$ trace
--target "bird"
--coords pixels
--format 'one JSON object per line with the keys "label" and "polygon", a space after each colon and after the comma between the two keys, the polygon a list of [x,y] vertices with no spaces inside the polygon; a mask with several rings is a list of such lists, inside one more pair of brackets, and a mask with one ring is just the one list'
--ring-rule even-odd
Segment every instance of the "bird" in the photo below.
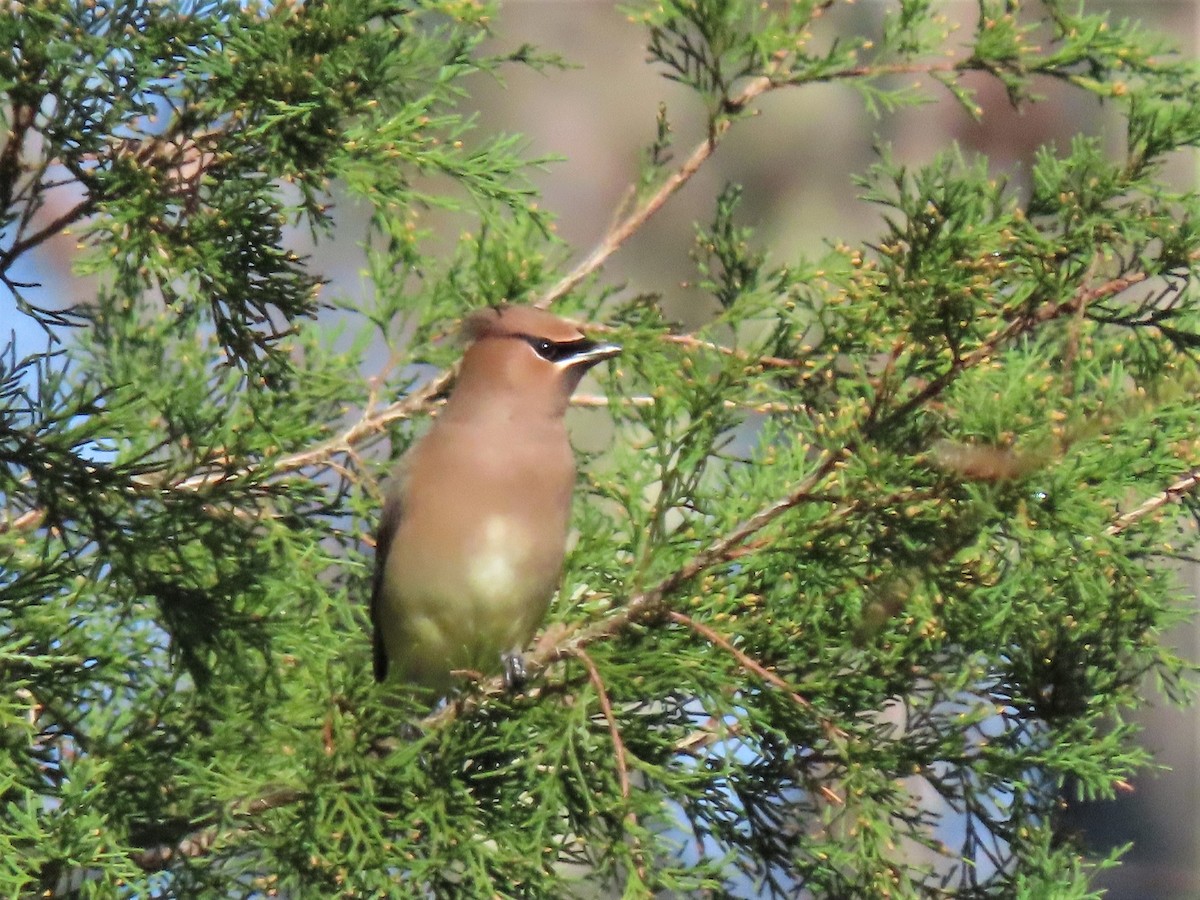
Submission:
{"label": "bird", "polygon": [[447,696],[455,685],[455,673],[502,674],[509,688],[518,688],[526,678],[522,653],[541,623],[558,585],[565,556],[576,467],[564,420],[570,398],[586,371],[621,352],[619,345],[589,339],[578,326],[547,311],[528,306],[506,305],[478,310],[466,318],[462,327],[468,343],[454,387],[429,431],[404,454],[389,479],[377,532],[370,609],[373,628],[374,675],[377,682],[395,679]]}

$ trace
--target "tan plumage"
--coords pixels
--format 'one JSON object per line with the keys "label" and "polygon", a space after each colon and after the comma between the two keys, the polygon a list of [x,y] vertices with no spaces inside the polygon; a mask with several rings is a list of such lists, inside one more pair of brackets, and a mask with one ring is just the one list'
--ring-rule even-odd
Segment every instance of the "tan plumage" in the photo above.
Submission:
{"label": "tan plumage", "polygon": [[563,419],[571,395],[586,369],[616,354],[621,348],[588,340],[576,326],[542,310],[514,306],[480,311],[468,318],[465,329],[470,341],[452,396],[428,433],[403,457],[391,481],[378,531],[371,608],[374,629],[375,675],[381,681],[390,673],[444,693],[452,686],[451,670],[468,669],[488,674],[506,666],[519,655],[541,622],[558,583],[567,538],[575,465]]}

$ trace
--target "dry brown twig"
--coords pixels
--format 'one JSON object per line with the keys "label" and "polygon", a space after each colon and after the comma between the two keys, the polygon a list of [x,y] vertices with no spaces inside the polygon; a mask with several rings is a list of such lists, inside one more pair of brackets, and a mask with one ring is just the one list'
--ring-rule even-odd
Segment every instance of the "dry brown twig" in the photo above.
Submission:
{"label": "dry brown twig", "polygon": [[613,746],[621,796],[627,800],[630,796],[630,782],[623,741],[604,682],[593,660],[584,650],[580,649],[574,654],[582,663],[597,694],[602,713],[606,721]]}
{"label": "dry brown twig", "polygon": [[[199,857],[209,852],[220,838],[227,840],[250,831],[249,827],[225,829],[218,825],[213,825],[191,833],[179,841],[153,846],[131,855],[131,860],[143,870],[156,871],[166,868],[174,859]],[[236,802],[229,807],[229,814],[235,818],[252,818],[272,809],[288,806],[301,800],[308,792],[290,788],[281,788],[255,798]]]}
{"label": "dry brown twig", "polygon": [[[741,667],[752,674],[783,691],[793,702],[811,712],[815,712],[812,703],[778,675],[732,645],[730,641],[716,631],[684,614],[671,609],[666,615],[670,620],[687,627],[733,656]],[[818,721],[827,738],[836,746],[840,746],[847,738],[846,733],[835,725],[827,717],[819,716]]]}
{"label": "dry brown twig", "polygon": [[[601,395],[583,395],[575,395],[571,401],[571,405],[578,408],[608,408],[612,406],[623,407],[651,407],[659,401],[650,395],[634,395],[611,398]],[[807,413],[807,408],[801,405],[777,401],[769,401],[758,403],[744,403],[726,399],[722,404],[725,409],[740,410],[750,413],[766,414]]]}
{"label": "dry brown twig", "polygon": [[[666,177],[653,193],[635,205],[631,212],[614,223],[587,256],[566,275],[544,293],[532,304],[540,308],[547,308],[576,287],[597,270],[659,211],[673,195],[691,179],[714,153],[722,138],[736,121],[735,115],[726,115],[713,121],[708,137],[696,145],[680,166]],[[759,96],[778,85],[769,74],[752,79],[736,96],[727,101],[727,112],[734,113],[742,111]]]}
{"label": "dry brown twig", "polygon": [[[586,652],[580,649],[575,655],[585,667],[590,681],[596,690],[602,713],[606,721],[614,751],[620,791],[622,798],[629,801],[631,792],[631,788],[626,755],[626,750],[604,681],[594,662]],[[646,875],[646,866],[640,843],[635,840],[631,850],[635,860],[638,873],[644,882]],[[637,823],[636,815],[631,808],[624,819],[627,824],[636,827]]]}
{"label": "dry brown twig", "polygon": [[769,368],[801,369],[805,367],[805,361],[800,359],[790,359],[773,356],[759,356],[751,354],[711,341],[685,334],[664,334],[660,338],[666,342],[694,349],[702,349],[737,358],[751,364]]}
{"label": "dry brown twig", "polygon": [[1194,468],[1158,494],[1151,497],[1129,512],[1119,515],[1105,530],[1106,535],[1114,536],[1123,532],[1144,518],[1197,489],[1200,484],[1200,468]]}

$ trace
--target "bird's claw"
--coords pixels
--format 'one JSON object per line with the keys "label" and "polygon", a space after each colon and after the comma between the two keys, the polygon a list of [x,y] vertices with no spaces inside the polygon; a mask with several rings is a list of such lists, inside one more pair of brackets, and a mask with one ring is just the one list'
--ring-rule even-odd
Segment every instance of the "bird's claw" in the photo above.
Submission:
{"label": "bird's claw", "polygon": [[520,652],[502,653],[502,668],[504,681],[506,689],[512,692],[516,692],[522,689],[526,682],[527,676],[524,658]]}

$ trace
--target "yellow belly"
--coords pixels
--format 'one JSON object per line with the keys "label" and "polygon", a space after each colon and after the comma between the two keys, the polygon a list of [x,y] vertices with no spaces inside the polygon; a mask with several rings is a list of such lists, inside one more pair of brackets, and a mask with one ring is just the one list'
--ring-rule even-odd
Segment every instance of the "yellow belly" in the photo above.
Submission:
{"label": "yellow belly", "polygon": [[471,670],[487,674],[498,672],[503,654],[523,650],[541,621],[558,581],[563,545],[536,547],[528,526],[512,516],[493,515],[453,534],[442,534],[436,543],[399,533],[389,556],[387,585],[383,594],[383,634],[390,663],[402,679],[443,691],[453,685],[452,670]]}

